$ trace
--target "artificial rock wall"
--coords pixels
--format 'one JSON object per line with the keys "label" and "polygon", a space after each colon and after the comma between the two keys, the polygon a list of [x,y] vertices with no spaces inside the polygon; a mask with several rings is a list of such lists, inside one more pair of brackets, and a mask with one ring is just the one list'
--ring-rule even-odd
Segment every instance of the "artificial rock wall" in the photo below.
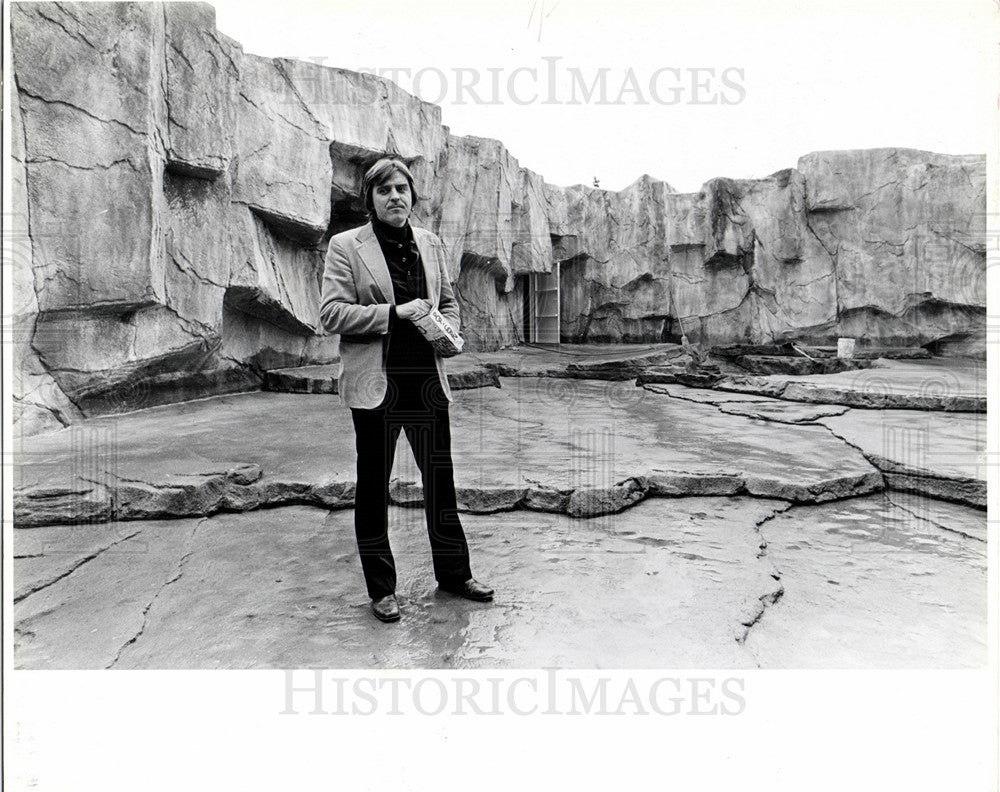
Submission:
{"label": "artificial rock wall", "polygon": [[323,335],[318,323],[319,284],[328,236],[365,220],[357,195],[361,174],[372,161],[390,152],[411,163],[421,196],[415,218],[446,241],[470,350],[493,349],[522,341],[524,276],[560,265],[564,341],[657,341],[686,336],[700,343],[760,342],[793,338],[824,342],[845,334],[867,343],[932,344],[939,349],[982,349],[985,339],[985,158],[892,149],[813,153],[764,180],[713,179],[696,194],[682,194],[646,175],[621,192],[548,185],[494,140],[453,136],[441,123],[440,110],[375,77],[298,61],[252,56],[217,31],[211,6],[185,3],[20,3],[12,5],[13,95],[11,106],[14,214],[7,223],[13,269],[16,421],[24,434],[56,428],[90,414],[121,411],[210,393],[257,388],[266,369],[335,360],[338,339]]}

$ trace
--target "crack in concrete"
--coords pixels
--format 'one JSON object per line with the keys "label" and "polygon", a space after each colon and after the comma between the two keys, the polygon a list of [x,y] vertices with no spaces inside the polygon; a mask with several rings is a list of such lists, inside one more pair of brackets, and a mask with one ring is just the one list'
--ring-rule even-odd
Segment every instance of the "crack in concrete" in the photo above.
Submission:
{"label": "crack in concrete", "polygon": [[125,537],[116,541],[77,561],[71,568],[51,579],[36,585],[27,591],[14,598],[14,603],[18,604],[37,592],[45,589],[67,577],[83,566],[114,547],[142,533],[141,529]]}
{"label": "crack in concrete", "polygon": [[[716,405],[719,410],[728,415],[735,415],[762,421],[790,426],[809,426],[818,424],[820,418],[829,417],[840,417],[852,408],[840,406],[841,412],[825,412],[797,419],[787,418],[783,420],[777,417],[769,417],[763,412],[750,412],[752,405],[761,404],[761,402],[722,402]],[[748,412],[740,412],[744,409]],[[742,405],[751,405],[746,407]]]}
{"label": "crack in concrete", "polygon": [[[741,646],[745,646],[745,642],[752,628],[758,624],[762,619],[768,608],[773,605],[784,596],[784,588],[780,584],[777,589],[771,592],[767,592],[758,598],[761,606],[752,619],[748,622],[743,622],[744,630],[742,634],[736,638],[736,642]],[[754,661],[759,665],[755,656]]]}
{"label": "crack in concrete", "polygon": [[[947,498],[943,498],[939,495],[912,487],[907,488],[895,486],[893,480],[893,475],[906,476],[908,480],[921,479],[931,482],[936,482],[956,484],[961,483],[961,479],[935,475],[929,472],[909,469],[874,453],[868,452],[839,434],[831,427],[821,422],[817,422],[817,426],[822,426],[828,430],[830,434],[856,450],[880,473],[883,483],[884,491],[914,492],[938,499],[954,502],[973,508],[982,508],[966,501]],[[975,481],[970,478],[964,481]]]}
{"label": "crack in concrete", "polygon": [[943,531],[956,534],[970,540],[986,544],[986,540],[979,537],[939,523],[893,500],[887,492],[885,495],[886,500],[895,507],[920,520],[928,523]]}
{"label": "crack in concrete", "polygon": [[[724,405],[742,404],[746,403],[753,404],[765,404],[782,400],[772,397],[760,395],[759,401],[749,401],[737,399],[721,399],[717,402],[700,400],[659,389],[665,386],[660,383],[643,383],[640,387],[651,392],[673,399],[696,404],[713,406],[718,408]],[[716,391],[724,395],[727,391]],[[681,387],[687,387],[682,384],[677,384]]]}
{"label": "crack in concrete", "polygon": [[780,515],[786,513],[796,506],[791,502],[787,502],[783,508],[777,508],[769,515],[756,522],[753,529],[762,537],[757,556],[759,560],[767,555],[767,543],[761,530],[764,524],[774,519]]}
{"label": "crack in concrete", "polygon": [[[239,65],[234,61],[227,48],[219,37],[217,30],[208,29],[203,31],[215,42],[219,49],[226,57],[232,67],[232,71],[236,73],[237,79],[239,78]],[[208,50],[210,54],[213,54],[210,47]]]}
{"label": "crack in concrete", "polygon": [[102,481],[80,475],[81,480],[100,485],[107,486],[109,478],[121,483],[130,484],[142,484],[158,490],[178,490],[198,486],[211,477],[225,474],[207,473],[186,473],[181,475],[194,479],[203,479],[203,481],[196,481],[174,484],[157,483],[138,478],[131,478],[117,474],[112,470],[103,470],[106,480]]}
{"label": "crack in concrete", "polygon": [[[735,637],[736,643],[745,648],[745,642],[750,632],[762,619],[768,608],[773,605],[784,596],[785,591],[781,581],[781,571],[774,566],[773,562],[769,562],[772,569],[771,576],[777,584],[776,588],[762,594],[758,597],[759,609],[758,607],[748,620],[741,621],[743,632]],[[754,529],[761,539],[756,559],[763,560],[767,555],[767,548],[768,544],[762,530],[763,525],[781,515],[785,514],[795,507],[794,503],[788,502],[782,507],[777,508],[770,514],[755,523]],[[759,668],[759,661],[750,653]]]}
{"label": "crack in concrete", "polygon": [[[775,590],[762,594],[758,599],[760,607],[749,620],[742,622],[744,629],[741,635],[736,636],[736,642],[743,647],[752,628],[758,624],[763,617],[768,607],[775,604],[784,594],[784,587],[780,584],[781,576],[780,570],[775,568],[772,576],[779,585]],[[880,474],[884,489],[888,489],[888,484],[881,468],[860,448],[835,432],[831,427],[817,421],[813,421],[794,425],[807,425],[823,426],[831,435],[860,453]],[[762,560],[767,554],[767,542],[761,529],[764,524],[793,508],[796,504],[789,502],[785,508],[776,510],[755,524],[754,528],[761,537],[761,541],[757,558]],[[696,401],[661,391],[654,391],[675,399],[689,401]],[[703,404],[708,404],[714,407],[720,412],[725,412],[720,408],[727,403],[697,402]],[[765,416],[759,416],[760,420],[788,425],[787,422],[775,421]],[[964,536],[961,531],[953,531]],[[942,526],[937,526],[952,531]]]}
{"label": "crack in concrete", "polygon": [[[143,620],[139,630],[120,647],[111,663],[105,666],[106,670],[114,667],[119,661],[124,651],[130,646],[136,643],[147,627],[148,621],[148,613],[158,598],[167,587],[177,582],[182,577],[184,565],[194,553],[193,549],[183,554],[179,560],[172,576],[159,587],[142,611]],[[195,525],[185,543],[189,547],[201,525],[210,518],[205,517]]]}
{"label": "crack in concrete", "polygon": [[[807,420],[792,422],[775,420],[764,415],[742,416],[742,417],[755,419],[786,426],[819,426],[824,428],[833,436],[858,452],[881,474],[886,471],[879,465],[861,448],[835,432],[832,428],[818,420]],[[739,401],[735,402],[722,402],[718,403],[708,402],[697,402],[715,407],[719,412],[728,415],[740,416],[740,413],[728,413],[721,409],[722,405],[747,403]],[[669,398],[688,401],[695,401],[661,391],[651,391],[665,395]],[[776,398],[772,400],[794,403],[801,403]],[[882,475],[883,486],[887,488],[884,475]],[[847,407],[842,415],[853,408]],[[753,405],[758,402],[748,402]],[[817,416],[820,418],[828,416]],[[872,493],[863,493],[867,495]]]}

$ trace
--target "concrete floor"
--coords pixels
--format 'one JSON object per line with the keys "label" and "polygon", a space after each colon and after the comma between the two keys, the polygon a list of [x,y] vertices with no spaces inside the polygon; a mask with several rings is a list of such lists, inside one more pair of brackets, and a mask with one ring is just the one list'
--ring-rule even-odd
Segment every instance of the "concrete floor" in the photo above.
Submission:
{"label": "concrete floor", "polygon": [[[500,668],[551,666],[570,668],[954,668],[986,665],[986,515],[976,500],[985,493],[984,414],[865,409],[670,386],[532,377],[501,379],[502,387],[459,391],[452,409],[456,478],[476,576],[498,589],[493,604],[472,603],[438,592],[434,584],[421,508],[417,472],[401,439],[393,487],[392,532],[403,618],[398,624],[380,624],[370,614],[353,538],[353,435],[348,414],[331,395],[260,393],[227,396],[92,420],[59,432],[27,439],[21,448],[14,538],[15,666],[19,668],[253,668],[298,667]],[[917,363],[882,373],[914,378]]]}

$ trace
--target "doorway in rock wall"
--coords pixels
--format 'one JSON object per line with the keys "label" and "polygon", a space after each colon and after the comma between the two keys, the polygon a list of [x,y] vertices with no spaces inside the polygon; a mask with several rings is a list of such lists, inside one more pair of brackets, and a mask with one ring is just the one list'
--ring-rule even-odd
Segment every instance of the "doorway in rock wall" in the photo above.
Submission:
{"label": "doorway in rock wall", "polygon": [[531,337],[531,329],[532,325],[531,318],[530,279],[527,274],[522,274],[517,276],[516,285],[516,293],[519,299],[520,315],[520,320],[518,332],[518,339],[520,343],[528,343]]}
{"label": "doorway in rock wall", "polygon": [[522,331],[527,342],[540,344],[560,344],[560,319],[559,262],[554,262],[551,273],[530,273],[522,284],[523,288]]}

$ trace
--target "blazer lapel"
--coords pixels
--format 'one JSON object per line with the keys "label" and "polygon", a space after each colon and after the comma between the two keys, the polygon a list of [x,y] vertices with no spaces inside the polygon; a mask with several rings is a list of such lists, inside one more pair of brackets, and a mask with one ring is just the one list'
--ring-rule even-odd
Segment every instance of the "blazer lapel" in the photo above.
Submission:
{"label": "blazer lapel", "polygon": [[439,265],[436,257],[437,251],[435,247],[431,245],[425,235],[414,228],[414,235],[424,272],[427,287],[428,299],[436,308],[439,302]]}
{"label": "blazer lapel", "polygon": [[366,268],[385,302],[394,304],[394,293],[388,267],[370,222],[357,238],[358,252],[362,262]]}

